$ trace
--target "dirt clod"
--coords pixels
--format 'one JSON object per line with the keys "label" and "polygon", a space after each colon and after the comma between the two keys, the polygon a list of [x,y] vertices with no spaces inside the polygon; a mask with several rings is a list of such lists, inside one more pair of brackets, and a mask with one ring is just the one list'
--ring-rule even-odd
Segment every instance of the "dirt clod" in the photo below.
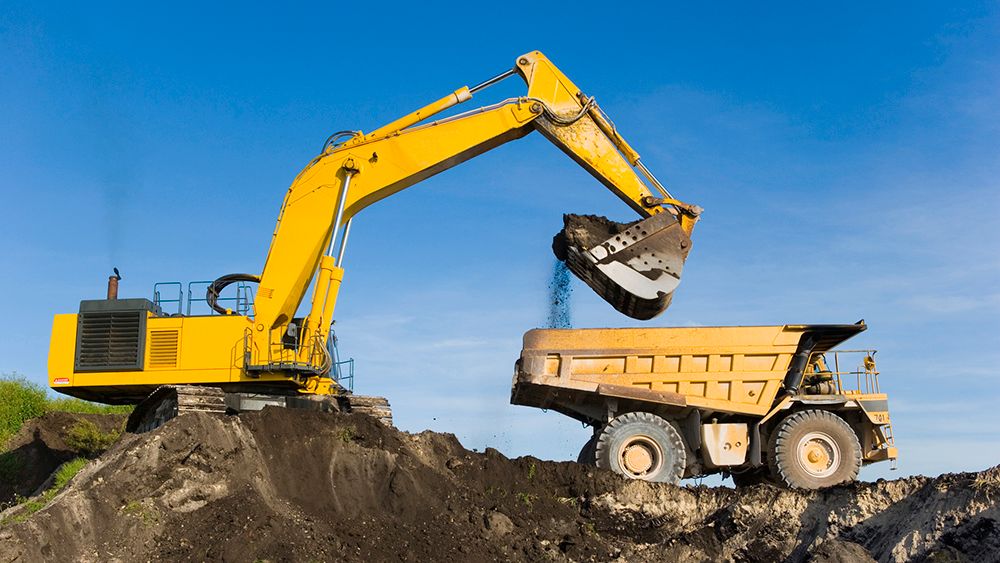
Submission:
{"label": "dirt clod", "polygon": [[514,525],[510,518],[500,512],[492,511],[486,517],[486,527],[497,535],[502,536],[509,534],[514,531]]}
{"label": "dirt clod", "polygon": [[555,255],[560,261],[565,261],[567,257],[567,245],[573,246],[582,251],[586,251],[616,235],[621,233],[637,222],[627,223],[620,223],[602,216],[590,215],[564,214],[564,228],[554,237],[552,247]]}
{"label": "dirt clod", "polygon": [[743,489],[687,487],[631,481],[593,467],[526,458],[508,459],[492,448],[481,454],[465,450],[453,436],[428,432],[412,435],[385,426],[368,416],[273,409],[231,417],[188,413],[145,435],[127,435],[95,461],[90,462],[47,507],[18,522],[15,508],[0,515],[0,561],[102,560],[367,561],[489,560],[654,561],[884,561],[941,560],[996,561],[1000,542],[1000,466],[984,472],[862,483],[821,491],[793,491],[762,485]]}

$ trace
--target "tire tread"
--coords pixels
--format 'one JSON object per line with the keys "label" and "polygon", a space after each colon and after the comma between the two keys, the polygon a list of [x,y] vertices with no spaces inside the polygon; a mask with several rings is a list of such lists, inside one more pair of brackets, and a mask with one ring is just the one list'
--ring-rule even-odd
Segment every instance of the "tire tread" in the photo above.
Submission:
{"label": "tire tread", "polygon": [[[846,431],[850,444],[842,444],[842,462],[852,464],[849,473],[840,481],[824,486],[830,486],[856,480],[861,464],[861,446],[854,431],[843,418],[832,412],[824,410],[811,409],[793,413],[780,422],[771,439],[771,455],[767,456],[772,476],[782,483],[793,488],[813,488],[799,478],[794,467],[789,466],[791,456],[796,453],[788,451],[796,446],[790,443],[792,432],[804,425],[831,423]],[[853,452],[843,452],[844,447],[851,447]],[[847,456],[852,453],[851,459]]]}
{"label": "tire tread", "polygon": [[620,415],[611,420],[597,437],[595,450],[596,464],[600,468],[615,470],[615,468],[608,466],[606,460],[610,458],[609,449],[616,433],[624,426],[635,423],[642,423],[654,425],[664,430],[668,437],[670,443],[665,445],[673,450],[673,467],[664,468],[662,474],[668,478],[656,480],[662,482],[677,483],[683,475],[686,463],[686,452],[684,443],[676,427],[666,420],[652,413],[637,411]]}

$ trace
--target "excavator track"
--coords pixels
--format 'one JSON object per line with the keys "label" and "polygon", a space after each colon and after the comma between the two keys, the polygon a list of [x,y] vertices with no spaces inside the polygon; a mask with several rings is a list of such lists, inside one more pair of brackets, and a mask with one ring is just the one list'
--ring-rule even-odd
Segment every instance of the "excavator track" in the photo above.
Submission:
{"label": "excavator track", "polygon": [[146,432],[157,428],[171,419],[188,412],[200,412],[225,414],[227,410],[224,391],[218,387],[189,385],[170,385],[160,387],[138,405],[130,415],[126,425],[126,431],[137,433]]}
{"label": "excavator track", "polygon": [[393,426],[392,411],[389,403],[387,399],[383,397],[354,395],[350,394],[341,396],[341,400],[346,403],[348,412],[354,413],[365,414],[374,417],[387,426]]}
{"label": "excavator track", "polygon": [[126,431],[134,433],[141,433],[153,430],[179,415],[191,412],[216,413],[221,414],[258,411],[268,406],[329,412],[355,413],[368,415],[389,426],[393,425],[391,408],[388,400],[383,397],[355,395],[351,393],[336,395],[270,394],[248,393],[228,393],[217,387],[192,385],[170,385],[159,387],[134,409],[126,424]]}

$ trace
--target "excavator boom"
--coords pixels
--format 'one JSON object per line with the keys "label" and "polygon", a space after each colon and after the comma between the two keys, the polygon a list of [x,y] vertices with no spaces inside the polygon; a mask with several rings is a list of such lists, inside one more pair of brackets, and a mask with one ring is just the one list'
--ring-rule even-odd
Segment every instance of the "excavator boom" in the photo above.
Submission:
{"label": "excavator boom", "polygon": [[[514,69],[471,89],[464,87],[427,106],[367,134],[356,132],[341,144],[330,144],[296,177],[285,198],[260,283],[256,305],[258,330],[280,330],[291,320],[317,270],[321,273],[304,335],[323,333],[331,318],[339,279],[344,275],[337,261],[343,259],[345,240],[352,219],[365,207],[484,152],[538,130],[638,213],[641,220],[590,245],[580,246],[582,237],[564,236],[566,252],[556,252],[572,271],[620,311],[635,318],[648,319],[665,310],[679,281],[682,266],[690,248],[690,234],[700,210],[672,198],[639,160],[639,155],[628,145],[599,107],[538,51],[519,56]],[[472,98],[472,93],[515,73],[528,84],[527,95],[457,115],[431,121],[432,116]]]}

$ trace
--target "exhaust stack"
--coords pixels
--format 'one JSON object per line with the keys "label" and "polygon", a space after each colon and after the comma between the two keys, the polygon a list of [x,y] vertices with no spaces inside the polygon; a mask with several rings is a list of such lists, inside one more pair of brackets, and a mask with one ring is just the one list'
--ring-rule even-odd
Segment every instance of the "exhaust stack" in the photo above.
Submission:
{"label": "exhaust stack", "polygon": [[114,274],[108,277],[107,292],[107,300],[118,300],[118,295],[119,281],[122,279],[117,268],[113,268]]}

